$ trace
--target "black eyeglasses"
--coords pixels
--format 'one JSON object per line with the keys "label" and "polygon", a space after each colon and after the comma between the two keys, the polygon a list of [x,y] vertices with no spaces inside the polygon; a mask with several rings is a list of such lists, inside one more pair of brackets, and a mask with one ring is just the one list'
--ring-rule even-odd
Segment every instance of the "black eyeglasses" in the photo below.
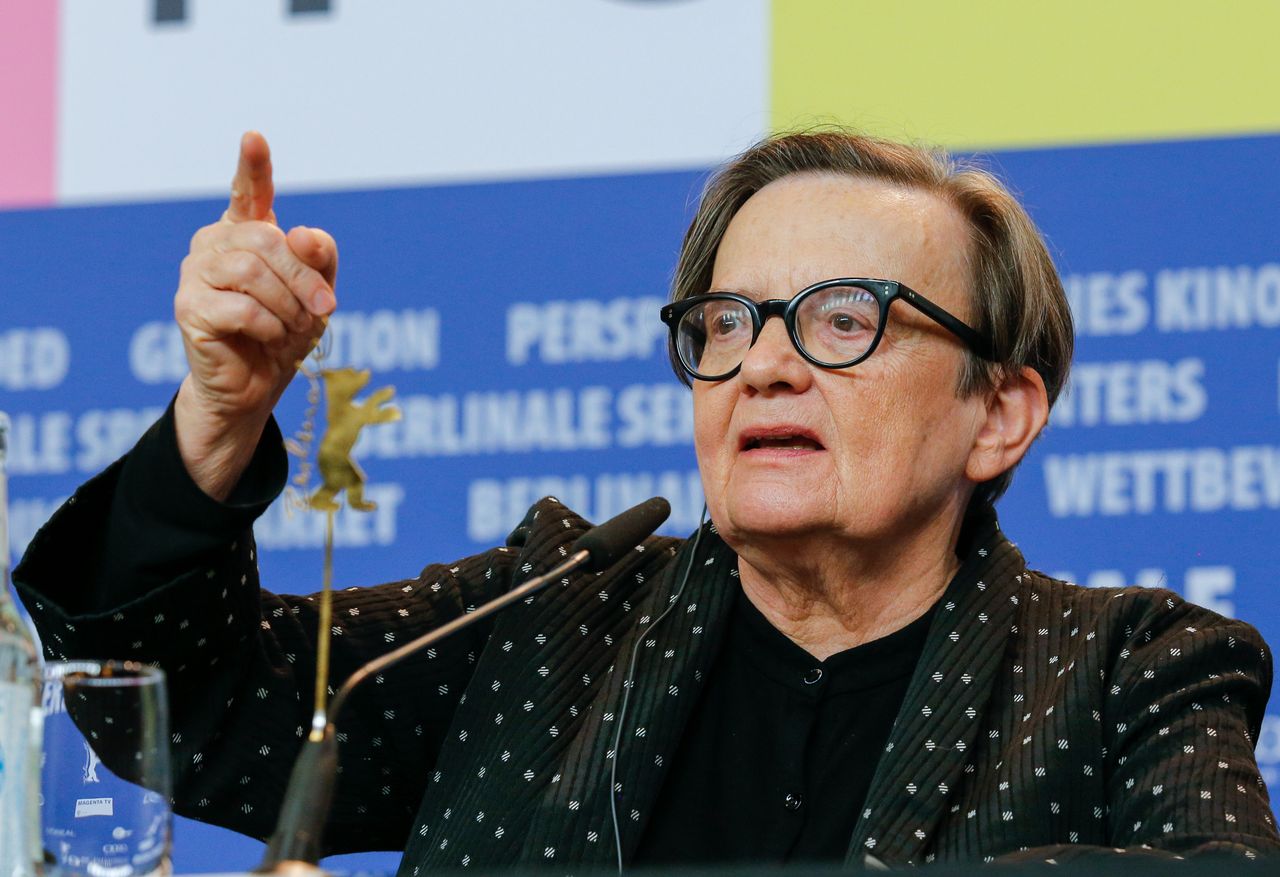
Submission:
{"label": "black eyeglasses", "polygon": [[990,339],[923,296],[897,281],[862,278],[840,278],[822,281],[807,287],[789,300],[773,299],[757,302],[740,294],[720,292],[694,296],[663,306],[660,315],[671,331],[671,344],[682,367],[695,379],[713,381],[728,379],[737,373],[748,350],[754,345],[768,317],[781,316],[796,350],[808,361],[823,368],[840,369],[857,365],[872,354],[884,334],[890,305],[900,298],[957,336],[973,353],[986,360],[996,360]]}

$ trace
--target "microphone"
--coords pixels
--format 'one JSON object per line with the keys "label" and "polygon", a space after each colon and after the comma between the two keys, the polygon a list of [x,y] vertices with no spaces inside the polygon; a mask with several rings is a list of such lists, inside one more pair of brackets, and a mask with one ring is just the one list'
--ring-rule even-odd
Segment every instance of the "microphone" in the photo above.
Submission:
{"label": "microphone", "polygon": [[338,764],[336,734],[336,718],[353,690],[365,680],[380,673],[401,660],[498,611],[532,595],[581,566],[598,573],[610,567],[657,529],[671,513],[667,499],[654,497],[589,530],[576,540],[567,559],[545,574],[534,577],[502,595],[396,649],[365,664],[351,674],[332,699],[327,717],[320,711],[313,718],[312,729],[294,765],[282,804],[277,826],[256,874],[323,875],[317,864],[322,852],[323,827],[331,805]]}
{"label": "microphone", "polygon": [[670,513],[670,503],[663,497],[652,497],[586,532],[575,541],[573,551],[585,550],[591,555],[585,565],[590,572],[600,572],[612,566],[628,552],[649,536],[666,520]]}

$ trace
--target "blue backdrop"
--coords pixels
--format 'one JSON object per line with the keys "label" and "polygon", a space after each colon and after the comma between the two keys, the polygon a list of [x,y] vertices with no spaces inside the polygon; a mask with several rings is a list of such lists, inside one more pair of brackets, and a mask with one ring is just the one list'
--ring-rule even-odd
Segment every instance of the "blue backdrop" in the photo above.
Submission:
{"label": "blue backdrop", "polygon": [[[413,575],[424,563],[465,555],[499,541],[533,499],[552,492],[597,521],[655,492],[673,500],[668,532],[685,534],[695,525],[701,502],[692,453],[688,393],[670,374],[658,311],[704,173],[686,172],[292,196],[276,204],[282,222],[325,227],[341,242],[342,266],[330,361],[374,368],[373,386],[395,384],[405,420],[370,432],[360,450],[379,512],[338,522],[337,582],[344,587]],[[1269,589],[1280,551],[1280,176],[1280,137],[1009,152],[984,158],[1012,183],[1046,234],[1066,280],[1078,324],[1078,354],[1072,388],[1000,506],[1003,525],[1035,567],[1091,585],[1156,584],[1253,623],[1273,642],[1280,638],[1280,619]],[[170,398],[183,372],[181,346],[170,318],[178,265],[193,231],[220,215],[221,201],[0,212],[0,406],[14,417],[11,481],[15,551],[74,486],[124,451]],[[320,520],[276,508],[258,526],[264,583],[280,591],[314,591],[320,576]],[[258,845],[184,820],[179,826],[176,866],[179,871],[223,871],[256,865]],[[1257,750],[1268,781],[1280,771],[1280,720],[1269,717]],[[278,412],[286,434],[301,425],[306,387],[297,381]],[[362,856],[336,864],[389,869],[396,856]]]}

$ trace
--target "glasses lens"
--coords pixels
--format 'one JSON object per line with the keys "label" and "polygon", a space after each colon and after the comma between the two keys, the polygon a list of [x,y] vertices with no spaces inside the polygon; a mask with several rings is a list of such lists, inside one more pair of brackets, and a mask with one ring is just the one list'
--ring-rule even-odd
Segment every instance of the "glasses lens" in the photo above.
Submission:
{"label": "glasses lens", "polygon": [[678,353],[683,363],[698,376],[706,378],[717,378],[728,374],[740,365],[751,344],[753,332],[751,313],[742,303],[727,299],[713,299],[701,303],[685,313],[678,326],[677,335]]}
{"label": "glasses lens", "polygon": [[796,338],[807,354],[824,365],[837,366],[849,363],[865,355],[872,345],[880,320],[880,302],[870,290],[855,286],[835,286],[824,288],[810,294],[800,303],[796,315]]}

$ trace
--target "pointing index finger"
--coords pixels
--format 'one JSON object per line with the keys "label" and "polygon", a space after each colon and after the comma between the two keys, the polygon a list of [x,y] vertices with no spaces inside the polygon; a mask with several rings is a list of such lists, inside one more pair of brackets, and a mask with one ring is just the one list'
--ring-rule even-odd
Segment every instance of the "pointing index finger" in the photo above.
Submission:
{"label": "pointing index finger", "polygon": [[224,218],[233,222],[256,220],[275,223],[276,219],[273,210],[274,190],[270,152],[266,139],[257,131],[249,131],[244,134],[241,140],[238,166],[232,182],[230,200]]}

